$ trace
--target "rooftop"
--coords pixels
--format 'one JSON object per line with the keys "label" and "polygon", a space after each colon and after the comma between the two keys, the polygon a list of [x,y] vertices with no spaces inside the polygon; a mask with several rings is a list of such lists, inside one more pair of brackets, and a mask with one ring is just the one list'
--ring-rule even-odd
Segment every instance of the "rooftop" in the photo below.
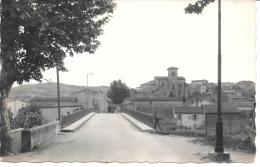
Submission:
{"label": "rooftop", "polygon": [[145,83],[141,84],[142,85],[155,85],[155,84],[154,80],[150,81],[149,81]]}
{"label": "rooftop", "polygon": [[88,88],[82,90],[69,94],[72,95],[73,95],[84,92],[88,92],[93,94],[97,94],[100,92],[93,90],[92,90]]}
{"label": "rooftop", "polygon": [[155,75],[154,80],[168,80],[168,77],[166,76],[156,76]]}
{"label": "rooftop", "polygon": [[173,67],[170,67],[166,70],[173,69],[179,69],[177,67],[171,66]]}

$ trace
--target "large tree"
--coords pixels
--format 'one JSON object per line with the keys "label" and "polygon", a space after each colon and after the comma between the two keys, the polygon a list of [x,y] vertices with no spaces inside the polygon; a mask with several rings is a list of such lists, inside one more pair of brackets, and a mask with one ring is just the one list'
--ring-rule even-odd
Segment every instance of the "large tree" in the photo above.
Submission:
{"label": "large tree", "polygon": [[192,14],[192,13],[201,14],[204,8],[209,4],[215,1],[216,0],[197,0],[199,1],[194,2],[196,3],[190,4],[184,9],[185,11],[185,13]]}
{"label": "large tree", "polygon": [[130,90],[128,86],[120,80],[115,81],[117,80],[113,81],[110,85],[110,88],[108,92],[108,97],[112,100],[113,104],[119,105],[117,104],[122,104],[125,99],[130,96]]}
{"label": "large tree", "polygon": [[97,38],[102,32],[102,26],[108,21],[112,14],[115,4],[112,0],[1,0],[1,28],[0,26],[1,36],[0,70],[0,107],[1,127],[0,136],[1,146],[0,153],[6,153],[10,151],[11,144],[10,135],[10,125],[5,101],[9,94],[11,88],[14,82],[21,84],[30,80],[40,81],[42,78],[42,72],[53,67],[58,66],[64,68],[63,60],[68,55],[72,56],[75,53],[80,53],[84,52],[93,53],[99,45]]}

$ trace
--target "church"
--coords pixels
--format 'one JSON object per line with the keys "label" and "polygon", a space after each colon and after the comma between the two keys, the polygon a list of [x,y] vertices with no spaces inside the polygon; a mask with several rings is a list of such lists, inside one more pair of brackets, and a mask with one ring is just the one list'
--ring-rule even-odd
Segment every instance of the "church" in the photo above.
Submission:
{"label": "church", "polygon": [[142,93],[146,93],[157,96],[158,97],[185,97],[186,93],[186,81],[184,77],[180,76],[178,76],[178,68],[174,67],[171,67],[167,69],[168,73],[168,76],[155,76],[153,80],[140,85],[140,92]]}

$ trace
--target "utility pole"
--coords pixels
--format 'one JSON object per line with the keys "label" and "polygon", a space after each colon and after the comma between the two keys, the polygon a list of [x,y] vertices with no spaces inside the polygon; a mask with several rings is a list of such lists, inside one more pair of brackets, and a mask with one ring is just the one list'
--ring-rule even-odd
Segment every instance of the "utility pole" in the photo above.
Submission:
{"label": "utility pole", "polygon": [[93,75],[93,73],[88,73],[87,76],[87,89],[88,87],[88,81],[89,75]]}
{"label": "utility pole", "polygon": [[59,74],[59,68],[57,64],[56,66],[57,80],[57,95],[58,109],[58,120],[61,121],[61,116],[60,101],[60,89]]}
{"label": "utility pole", "polygon": [[224,153],[223,140],[223,125],[222,121],[221,102],[221,91],[222,87],[221,82],[221,66],[222,62],[221,57],[221,0],[218,0],[218,87],[218,96],[217,113],[216,132],[216,137],[215,150],[215,154],[216,154],[214,159],[217,161],[228,161],[230,160],[230,156],[228,153]]}
{"label": "utility pole", "polygon": [[[88,73],[87,76],[87,90],[88,88],[88,82],[89,78],[88,80],[89,76],[89,75],[93,75],[93,73]],[[89,107],[89,98],[87,94],[87,110]]]}

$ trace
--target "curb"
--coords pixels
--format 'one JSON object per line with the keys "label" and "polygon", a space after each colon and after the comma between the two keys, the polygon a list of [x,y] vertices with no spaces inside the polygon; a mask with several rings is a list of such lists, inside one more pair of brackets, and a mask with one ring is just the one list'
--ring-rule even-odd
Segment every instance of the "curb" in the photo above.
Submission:
{"label": "curb", "polygon": [[[134,119],[139,122],[141,122],[135,119],[135,118],[131,116],[126,114],[126,116],[124,113],[120,113],[120,115],[133,125],[134,127],[143,132],[148,132],[152,133],[156,131],[154,129],[150,127],[151,128],[149,129],[143,128],[137,125],[134,121],[130,120],[127,116],[128,116]],[[148,125],[144,124],[144,125],[149,127]]]}
{"label": "curb", "polygon": [[[77,130],[78,129],[83,125],[89,120],[97,113],[94,112],[92,112],[88,114],[84,117],[73,123],[62,129],[61,128],[61,132],[73,132]],[[78,122],[78,126],[77,124]],[[74,125],[75,127],[73,127]],[[82,122],[79,122],[80,121]],[[76,126],[75,125],[76,123]]]}

